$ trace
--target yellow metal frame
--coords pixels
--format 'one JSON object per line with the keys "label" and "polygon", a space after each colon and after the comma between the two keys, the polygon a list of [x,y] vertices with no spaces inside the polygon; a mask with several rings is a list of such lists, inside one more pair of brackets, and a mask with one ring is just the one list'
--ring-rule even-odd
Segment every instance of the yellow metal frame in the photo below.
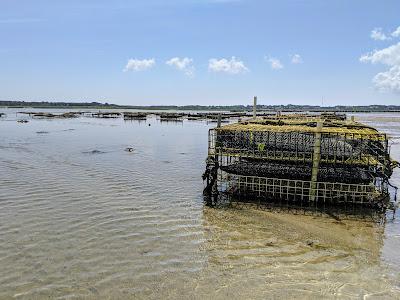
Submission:
{"label": "yellow metal frame", "polygon": [[[315,133],[317,128],[304,125],[292,125],[288,124],[282,125],[268,125],[257,123],[233,123],[214,129],[218,132],[241,132],[268,132],[266,131],[275,132],[288,132],[311,133]],[[366,127],[332,127],[324,126],[321,130],[322,135],[340,136],[355,140],[364,140],[383,141],[387,140],[386,134],[378,132],[378,131],[372,128]]]}

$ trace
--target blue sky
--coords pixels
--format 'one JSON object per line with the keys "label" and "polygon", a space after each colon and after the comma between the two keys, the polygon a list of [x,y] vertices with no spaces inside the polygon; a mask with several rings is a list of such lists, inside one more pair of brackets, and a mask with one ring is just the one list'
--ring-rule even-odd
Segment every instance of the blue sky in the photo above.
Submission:
{"label": "blue sky", "polygon": [[111,103],[139,105],[172,104],[199,104],[203,105],[250,104],[253,96],[257,95],[261,104],[322,104],[326,105],[349,104],[400,104],[400,34],[395,33],[400,24],[400,1],[337,0],[333,1],[192,0],[107,1],[103,0],[0,0],[0,99],[7,100],[58,101],[107,101]]}

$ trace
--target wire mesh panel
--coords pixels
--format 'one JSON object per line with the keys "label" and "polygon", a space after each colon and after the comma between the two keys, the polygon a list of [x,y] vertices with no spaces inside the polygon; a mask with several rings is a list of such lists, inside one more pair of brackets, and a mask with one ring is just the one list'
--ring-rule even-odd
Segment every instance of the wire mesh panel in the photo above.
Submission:
{"label": "wire mesh panel", "polygon": [[[227,193],[236,196],[249,195],[253,197],[259,197],[267,199],[278,199],[296,201],[310,201],[310,196],[311,182],[309,181],[284,179],[252,176],[245,176],[232,174],[221,171],[219,175],[218,186],[219,193]],[[344,203],[371,204],[380,199],[379,196],[384,194],[382,190],[372,184],[362,185],[355,184],[335,183],[317,182],[316,197],[315,201],[334,203]]]}
{"label": "wire mesh panel", "polygon": [[[314,133],[305,132],[288,132],[232,130],[210,130],[210,135],[215,137],[213,146],[211,144],[211,149],[219,153],[234,156],[275,160],[306,162],[312,162],[315,139]],[[358,165],[367,167],[371,166],[375,167],[388,161],[388,150],[386,146],[386,140],[381,141],[371,140],[366,136],[360,135],[360,139],[355,139],[353,134],[338,134],[334,135],[321,133],[321,162],[351,165]]]}

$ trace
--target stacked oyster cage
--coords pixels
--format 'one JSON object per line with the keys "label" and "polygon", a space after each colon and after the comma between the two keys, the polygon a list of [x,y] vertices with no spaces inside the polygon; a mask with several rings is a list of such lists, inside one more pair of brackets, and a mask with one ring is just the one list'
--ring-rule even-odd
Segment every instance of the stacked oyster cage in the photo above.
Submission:
{"label": "stacked oyster cage", "polygon": [[390,159],[387,135],[373,128],[346,118],[344,115],[324,114],[311,116],[294,114],[292,115],[280,115],[264,118],[256,118],[241,122],[227,125],[209,130],[209,138],[207,167],[203,178],[208,180],[205,194],[214,195],[226,194],[231,196],[248,197],[268,200],[275,199],[294,201],[303,201],[315,203],[348,203],[382,205],[388,198],[389,179],[397,163]]}

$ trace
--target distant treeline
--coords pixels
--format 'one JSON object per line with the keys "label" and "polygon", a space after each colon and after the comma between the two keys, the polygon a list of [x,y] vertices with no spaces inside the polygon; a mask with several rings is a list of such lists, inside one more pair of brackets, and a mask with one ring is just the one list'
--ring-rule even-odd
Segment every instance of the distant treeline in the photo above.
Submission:
{"label": "distant treeline", "polygon": [[[153,110],[205,110],[219,110],[236,112],[247,111],[251,111],[253,107],[250,105],[207,106],[201,105],[186,105],[182,106],[168,105],[139,106],[123,105],[95,102],[38,102],[16,101],[0,101],[0,107],[19,108],[66,108],[64,109],[73,108],[114,109],[130,109]],[[319,112],[329,111],[334,112],[400,112],[400,105],[379,105],[357,106],[332,106],[326,107],[307,105],[295,105],[289,104],[287,105],[257,105],[257,111],[296,111],[300,112],[304,111]]]}
{"label": "distant treeline", "polygon": [[96,102],[50,102],[44,101],[40,102],[32,101],[0,101],[0,107],[5,107],[16,108],[14,107],[23,108],[29,108],[27,107],[34,108],[111,108],[115,107],[116,108],[120,108],[124,106],[120,106],[112,104]]}

